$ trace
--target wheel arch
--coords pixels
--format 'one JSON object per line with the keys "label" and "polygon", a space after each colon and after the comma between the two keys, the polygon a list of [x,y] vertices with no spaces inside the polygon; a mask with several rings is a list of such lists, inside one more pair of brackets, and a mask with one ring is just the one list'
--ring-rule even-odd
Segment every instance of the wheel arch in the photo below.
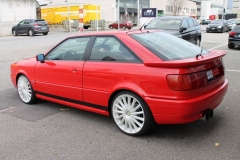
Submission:
{"label": "wheel arch", "polygon": [[31,80],[29,75],[25,72],[23,71],[19,71],[16,75],[15,82],[17,87],[17,82],[18,78],[22,75],[26,77],[29,81],[33,89],[34,90],[35,90],[35,86],[32,82],[32,80]]}
{"label": "wheel arch", "polygon": [[111,94],[108,100],[108,111],[110,116],[112,117],[111,111],[112,107],[111,109],[111,104],[114,98],[118,93],[126,91],[126,92],[130,92],[136,95],[140,98],[142,99],[145,104],[149,109],[153,117],[152,109],[151,111],[151,109],[148,105],[146,101],[144,100],[143,96],[140,96],[142,95],[138,92],[132,89],[126,88],[120,88],[118,89],[117,89],[113,92]]}

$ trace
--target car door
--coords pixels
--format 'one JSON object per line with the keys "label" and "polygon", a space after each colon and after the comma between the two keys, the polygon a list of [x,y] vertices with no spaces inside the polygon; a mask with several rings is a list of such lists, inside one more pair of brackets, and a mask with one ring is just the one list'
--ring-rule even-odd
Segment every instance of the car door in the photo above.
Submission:
{"label": "car door", "polygon": [[198,33],[194,23],[193,19],[189,18],[190,19],[187,19],[189,27],[190,40],[189,41],[195,44],[197,39]]}
{"label": "car door", "polygon": [[[140,70],[135,66],[143,64],[138,63],[141,62],[123,43],[113,36],[102,36],[100,37],[96,37],[91,54],[89,58],[84,65],[83,74],[83,97],[85,102],[89,104],[98,104],[94,106],[100,109],[107,109],[108,103],[108,99],[110,94],[113,90],[115,86],[119,84],[119,82],[123,81],[129,78],[128,76],[122,75],[122,71],[129,70],[129,67],[133,69],[136,68],[136,73]],[[109,46],[110,50],[106,51],[102,51],[102,46],[106,46],[105,45]]]}
{"label": "car door", "polygon": [[190,41],[191,37],[190,39],[190,35],[188,23],[186,19],[185,19],[182,21],[181,28],[185,28],[186,29],[181,32],[182,39],[187,40],[185,41]]}
{"label": "car door", "polygon": [[118,27],[118,22],[117,21],[112,24],[113,28],[117,29]]}
{"label": "car door", "polygon": [[82,71],[85,61],[82,60],[87,45],[90,37],[75,37],[71,38],[65,40],[47,54],[43,63],[38,62],[35,67],[35,84],[37,93],[52,98],[54,98],[71,102],[74,100],[83,101],[82,94]]}
{"label": "car door", "polygon": [[26,33],[26,29],[27,25],[26,27],[27,24],[24,24],[27,22],[24,20],[20,22],[18,23],[20,24],[18,24],[16,29],[17,33],[22,34],[22,33]]}

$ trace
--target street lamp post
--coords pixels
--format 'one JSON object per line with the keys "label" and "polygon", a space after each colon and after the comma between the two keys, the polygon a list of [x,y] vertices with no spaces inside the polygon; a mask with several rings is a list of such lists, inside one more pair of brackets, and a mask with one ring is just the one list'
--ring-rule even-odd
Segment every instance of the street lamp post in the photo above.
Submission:
{"label": "street lamp post", "polygon": [[118,15],[117,13],[118,17],[118,32],[120,29],[120,19],[119,21],[120,17],[120,0],[118,0]]}

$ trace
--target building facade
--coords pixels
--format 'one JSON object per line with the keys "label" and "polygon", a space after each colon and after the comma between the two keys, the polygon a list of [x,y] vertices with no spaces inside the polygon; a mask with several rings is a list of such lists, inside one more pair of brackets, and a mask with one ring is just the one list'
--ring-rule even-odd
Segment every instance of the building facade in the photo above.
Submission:
{"label": "building facade", "polygon": [[233,0],[232,6],[232,10],[233,12],[238,14],[239,18],[240,16],[240,0]]}

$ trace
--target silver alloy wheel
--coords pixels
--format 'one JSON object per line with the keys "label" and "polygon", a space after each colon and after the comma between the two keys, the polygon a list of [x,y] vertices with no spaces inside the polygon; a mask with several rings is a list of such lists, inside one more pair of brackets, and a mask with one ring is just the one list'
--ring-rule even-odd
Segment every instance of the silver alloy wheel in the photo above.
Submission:
{"label": "silver alloy wheel", "polygon": [[33,94],[32,96],[32,91],[30,83],[28,79],[24,76],[21,76],[18,78],[17,85],[19,95],[23,102],[28,103],[31,101]]}
{"label": "silver alloy wheel", "polygon": [[110,29],[113,29],[112,25],[111,27],[110,25]]}
{"label": "silver alloy wheel", "polygon": [[16,36],[17,36],[16,32],[17,31],[13,30],[13,35]]}
{"label": "silver alloy wheel", "polygon": [[126,28],[125,26],[122,27],[124,31]]}
{"label": "silver alloy wheel", "polygon": [[127,94],[121,94],[114,100],[112,108],[112,115],[115,122],[120,129],[124,132],[128,134],[136,134],[141,131],[144,126],[145,120],[146,119],[143,107],[141,103],[136,98],[131,95]]}
{"label": "silver alloy wheel", "polygon": [[30,28],[29,33],[28,31],[29,36],[33,36],[33,32]]}

